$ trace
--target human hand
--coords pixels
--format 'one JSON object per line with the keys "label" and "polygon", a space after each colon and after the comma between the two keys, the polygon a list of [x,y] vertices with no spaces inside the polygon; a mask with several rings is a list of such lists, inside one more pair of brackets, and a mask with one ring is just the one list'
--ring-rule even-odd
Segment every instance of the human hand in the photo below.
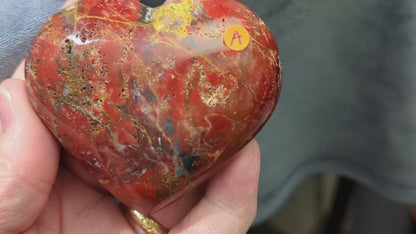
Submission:
{"label": "human hand", "polygon": [[[132,228],[115,201],[108,193],[92,185],[67,158],[64,163],[59,163],[63,151],[37,116],[30,105],[25,88],[24,81],[20,79],[9,79],[0,84],[0,90],[0,233],[134,233],[134,228]],[[256,215],[258,182],[260,167],[260,152],[256,142],[252,141],[238,153],[232,161],[207,182],[206,187],[202,192],[197,190],[187,195],[169,207],[153,215],[155,220],[171,230],[170,233],[246,233]],[[22,65],[14,76],[22,78],[24,73]]]}

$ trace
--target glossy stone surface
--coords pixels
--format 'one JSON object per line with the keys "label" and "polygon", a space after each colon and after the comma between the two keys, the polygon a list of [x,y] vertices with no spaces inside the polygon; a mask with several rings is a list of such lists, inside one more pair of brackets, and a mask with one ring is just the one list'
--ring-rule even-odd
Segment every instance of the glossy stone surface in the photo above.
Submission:
{"label": "glossy stone surface", "polygon": [[[138,0],[113,1],[105,0],[84,0],[68,7],[52,17],[43,25],[35,39],[26,63],[26,77],[28,92],[34,108],[45,124],[69,153],[111,193],[125,204],[146,214],[169,203],[205,180],[218,168],[222,166],[258,132],[270,116],[276,106],[281,86],[280,62],[276,42],[266,25],[247,7],[234,0],[169,0],[159,7],[151,8],[141,4]],[[227,29],[235,27],[248,31],[249,39],[237,31],[225,37]],[[248,45],[236,50],[230,46],[247,41]]]}

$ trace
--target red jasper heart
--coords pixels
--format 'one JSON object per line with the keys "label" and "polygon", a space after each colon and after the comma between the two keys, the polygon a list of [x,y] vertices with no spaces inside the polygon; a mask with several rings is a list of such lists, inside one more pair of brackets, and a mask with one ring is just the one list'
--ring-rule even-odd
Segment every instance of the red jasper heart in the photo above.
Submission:
{"label": "red jasper heart", "polygon": [[138,0],[113,1],[109,0],[83,0],[64,9],[50,18],[41,28],[35,39],[26,63],[26,76],[28,92],[35,110],[48,128],[70,154],[113,195],[128,206],[147,214],[157,206],[173,200],[208,178],[215,170],[223,165],[257,133],[269,118],[277,103],[281,85],[280,63],[277,46],[271,33],[263,21],[246,6],[235,0],[169,0],[160,6],[152,8],[143,4]]}

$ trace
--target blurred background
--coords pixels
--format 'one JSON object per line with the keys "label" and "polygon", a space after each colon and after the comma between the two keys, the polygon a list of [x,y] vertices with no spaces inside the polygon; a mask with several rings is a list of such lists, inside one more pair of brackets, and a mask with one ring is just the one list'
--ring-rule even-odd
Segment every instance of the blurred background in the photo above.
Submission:
{"label": "blurred background", "polygon": [[374,233],[391,234],[412,234],[416,233],[415,222],[412,212],[412,205],[404,203],[398,202],[393,199],[382,196],[377,192],[361,184],[357,184],[352,180],[334,175],[312,175],[302,182],[289,197],[288,199],[274,214],[263,221],[254,225],[247,234],[263,234],[267,233],[274,234],[370,234]]}
{"label": "blurred background", "polygon": [[416,1],[412,0],[271,0],[255,1],[245,0],[266,22],[274,33],[280,49],[283,71],[283,89],[279,105],[271,120],[257,138],[261,145],[263,159],[258,214],[256,223],[250,233],[275,233],[290,234],[325,233],[359,234],[372,233],[385,234],[414,232],[411,209],[416,199],[415,188],[416,168],[415,128],[416,100],[415,96],[416,72],[415,68],[416,50]]}
{"label": "blurred background", "polygon": [[[270,27],[275,36],[280,50],[283,70],[283,88],[279,104],[273,116],[257,138],[262,151],[262,171],[260,185],[258,214],[255,223],[249,233],[304,234],[321,233],[362,234],[404,234],[413,232],[412,207],[416,199],[416,0],[241,0],[259,14]],[[26,54],[33,38],[40,25],[63,4],[64,0],[0,0],[0,20],[3,25],[0,33],[0,80],[10,76],[19,62]]]}

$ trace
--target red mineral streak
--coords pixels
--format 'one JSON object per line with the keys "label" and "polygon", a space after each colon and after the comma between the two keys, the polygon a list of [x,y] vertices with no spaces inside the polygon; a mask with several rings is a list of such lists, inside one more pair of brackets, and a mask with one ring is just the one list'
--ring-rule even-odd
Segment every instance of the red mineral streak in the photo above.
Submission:
{"label": "red mineral streak", "polygon": [[[156,8],[145,7],[137,0],[114,1],[102,0],[84,0],[66,8],[49,19],[41,28],[34,41],[26,66],[27,87],[33,106],[43,121],[68,152],[111,193],[128,206],[147,214],[153,209],[174,200],[206,179],[255,136],[270,116],[276,106],[281,86],[280,62],[276,43],[270,31],[260,18],[244,5],[234,0],[183,0],[169,1]],[[224,33],[231,25],[240,25],[246,28],[250,35],[250,45],[242,51],[233,51],[224,44]]]}

